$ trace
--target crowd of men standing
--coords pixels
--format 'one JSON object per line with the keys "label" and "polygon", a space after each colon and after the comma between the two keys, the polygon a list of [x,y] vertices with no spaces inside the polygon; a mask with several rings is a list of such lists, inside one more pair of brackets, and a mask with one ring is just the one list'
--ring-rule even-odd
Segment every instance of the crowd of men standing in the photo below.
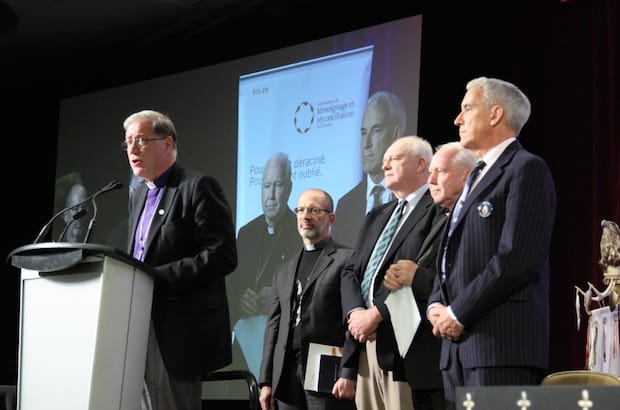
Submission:
{"label": "crowd of men standing", "polygon": [[[459,129],[459,140],[433,148],[427,140],[415,135],[403,136],[405,118],[399,98],[384,91],[371,96],[363,118],[361,148],[365,179],[335,205],[331,195],[318,186],[301,192],[294,210],[285,205],[291,190],[289,158],[280,152],[266,163],[262,193],[263,214],[243,228],[235,239],[231,210],[216,180],[183,169],[176,162],[177,134],[169,117],[151,110],[133,114],[125,120],[126,140],[122,143],[135,176],[143,180],[130,200],[128,253],[154,267],[157,273],[145,377],[143,408],[161,410],[200,410],[200,381],[207,373],[232,363],[230,337],[230,315],[237,324],[255,316],[266,315],[258,378],[261,410],[354,410],[456,410],[456,387],[463,386],[539,384],[547,371],[549,358],[549,251],[556,208],[555,185],[545,161],[524,149],[517,139],[530,114],[530,101],[518,87],[503,80],[481,77],[469,81],[454,123]],[[309,382],[315,365],[308,362],[312,346],[335,346],[339,359],[327,390]],[[236,283],[241,290],[229,313],[225,285]],[[356,238],[344,236],[340,219],[356,226]],[[284,239],[287,249],[274,252],[274,243]],[[354,194],[360,196],[360,204],[353,205]],[[258,243],[247,232],[260,236]]]}

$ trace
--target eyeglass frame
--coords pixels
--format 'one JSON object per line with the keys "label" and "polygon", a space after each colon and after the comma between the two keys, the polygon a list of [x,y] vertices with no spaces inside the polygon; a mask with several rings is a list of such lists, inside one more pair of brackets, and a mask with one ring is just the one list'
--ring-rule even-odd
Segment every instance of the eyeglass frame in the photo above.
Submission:
{"label": "eyeglass frame", "polygon": [[146,144],[147,142],[157,140],[163,140],[169,137],[167,136],[162,136],[158,137],[153,137],[149,138],[145,137],[138,137],[129,142],[125,140],[121,142],[121,146],[122,150],[126,151],[129,147],[134,145],[134,144],[138,146],[138,148],[142,148],[147,145]]}
{"label": "eyeglass frame", "polygon": [[292,210],[298,215],[302,214],[307,211],[311,213],[311,214],[315,216],[320,216],[321,212],[325,212],[329,214],[334,212],[330,210],[317,207],[296,207]]}

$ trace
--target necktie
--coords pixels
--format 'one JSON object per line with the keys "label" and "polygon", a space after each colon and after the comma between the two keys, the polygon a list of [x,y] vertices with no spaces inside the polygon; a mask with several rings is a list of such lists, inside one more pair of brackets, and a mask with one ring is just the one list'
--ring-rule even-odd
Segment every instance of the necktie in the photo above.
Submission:
{"label": "necktie", "polygon": [[385,188],[381,185],[375,185],[372,189],[371,193],[373,202],[372,203],[372,209],[382,204],[383,202],[382,197],[385,190]]}
{"label": "necktie", "polygon": [[389,221],[380,235],[376,243],[372,254],[364,274],[361,286],[361,292],[363,300],[366,302],[368,298],[368,294],[370,285],[375,272],[384,255],[387,250],[401,218],[406,201],[399,201],[398,204]]}
{"label": "necktie", "polygon": [[473,183],[481,170],[483,169],[486,164],[483,160],[479,160],[475,165],[469,174],[462,192],[456,205],[452,213],[452,217],[450,221],[450,225],[448,233],[449,237],[452,234],[455,224],[458,219],[459,215],[464,203]]}

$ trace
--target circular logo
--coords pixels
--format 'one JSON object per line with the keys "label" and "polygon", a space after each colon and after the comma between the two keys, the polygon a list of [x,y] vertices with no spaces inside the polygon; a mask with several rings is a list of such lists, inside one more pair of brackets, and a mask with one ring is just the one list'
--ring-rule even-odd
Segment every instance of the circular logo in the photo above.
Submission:
{"label": "circular logo", "polygon": [[309,102],[305,101],[299,105],[295,111],[294,118],[294,124],[295,128],[298,133],[303,134],[308,132],[312,126],[314,121],[314,108]]}
{"label": "circular logo", "polygon": [[483,201],[478,205],[477,210],[480,216],[484,218],[488,217],[492,214],[493,210],[493,205],[488,201]]}

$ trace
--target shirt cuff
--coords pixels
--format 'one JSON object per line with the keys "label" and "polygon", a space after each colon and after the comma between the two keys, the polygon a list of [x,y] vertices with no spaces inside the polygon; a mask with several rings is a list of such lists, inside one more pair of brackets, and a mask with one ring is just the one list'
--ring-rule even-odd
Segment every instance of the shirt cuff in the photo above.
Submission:
{"label": "shirt cuff", "polygon": [[451,318],[456,321],[456,322],[460,327],[464,328],[464,325],[461,323],[453,312],[450,305],[449,307],[448,305],[447,310]]}

